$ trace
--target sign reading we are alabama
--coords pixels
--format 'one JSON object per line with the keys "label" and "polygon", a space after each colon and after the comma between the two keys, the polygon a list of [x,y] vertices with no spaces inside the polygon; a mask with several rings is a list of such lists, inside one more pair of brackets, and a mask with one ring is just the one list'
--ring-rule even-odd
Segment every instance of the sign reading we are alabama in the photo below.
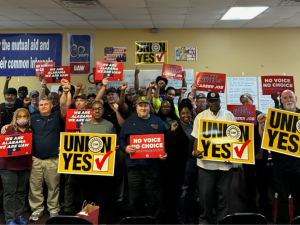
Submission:
{"label": "sign reading we are alabama", "polygon": [[141,41],[137,41],[139,42],[135,42],[135,64],[137,65],[141,64],[154,65],[158,65],[167,64],[168,62],[168,43],[167,41],[147,42]]}

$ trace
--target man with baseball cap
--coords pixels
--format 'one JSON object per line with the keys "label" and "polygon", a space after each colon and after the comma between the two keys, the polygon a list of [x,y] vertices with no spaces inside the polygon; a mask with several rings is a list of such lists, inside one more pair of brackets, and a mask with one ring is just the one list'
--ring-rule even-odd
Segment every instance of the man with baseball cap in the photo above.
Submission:
{"label": "man with baseball cap", "polygon": [[0,129],[1,131],[2,127],[6,125],[11,123],[13,116],[14,112],[19,108],[22,108],[22,106],[17,104],[16,102],[17,94],[17,90],[14,88],[9,88],[4,92],[4,96],[5,102],[3,103],[1,103],[1,118]]}
{"label": "man with baseball cap", "polygon": [[[27,87],[23,86],[21,86],[20,88],[19,86],[18,92],[19,98],[16,98],[16,102],[18,105],[23,106],[24,103],[23,102],[25,98],[26,98],[28,94],[28,90]],[[8,88],[9,83],[12,77],[13,76],[10,75],[6,76],[6,79],[3,91],[4,94]]]}
{"label": "man with baseball cap", "polygon": [[196,97],[196,101],[197,109],[195,111],[197,115],[203,111],[207,109],[206,97],[204,93],[199,93]]}
{"label": "man with baseball cap", "polygon": [[[212,91],[207,94],[207,103],[209,108],[200,113],[195,119],[194,124],[193,131],[191,135],[195,138],[193,150],[193,155],[197,158],[198,172],[199,203],[200,209],[199,224],[215,223],[212,220],[212,208],[214,207],[215,199],[217,199],[216,218],[218,222],[229,213],[230,193],[230,189],[233,173],[232,164],[225,162],[218,162],[206,160],[202,160],[203,156],[203,150],[198,149],[199,128],[200,120],[201,119],[223,121],[236,121],[236,120],[232,113],[224,109],[221,109],[220,102],[220,97],[218,92]],[[217,197],[215,194],[215,189],[217,192]]]}
{"label": "man with baseball cap", "polygon": [[[130,159],[130,155],[135,154],[135,147],[130,145],[130,136],[133,135],[158,134],[164,133],[165,129],[163,121],[159,118],[150,114],[150,100],[144,96],[138,97],[136,108],[138,114],[128,118],[123,125],[118,139],[118,143],[122,152],[127,153],[126,160],[126,164],[128,172],[128,179],[129,191],[130,205],[133,212],[136,216],[142,216],[149,215],[155,218],[157,223],[160,223],[161,203],[161,193],[160,170],[160,160],[166,160],[167,154],[159,158],[135,159]],[[147,199],[147,205],[148,211],[145,208],[144,199]],[[147,198],[144,195],[145,192],[147,194]]]}
{"label": "man with baseball cap", "polygon": [[75,98],[74,96],[75,101],[75,105],[76,109],[85,109],[87,105],[87,96],[84,94],[79,93]]}
{"label": "man with baseball cap", "polygon": [[28,107],[29,110],[31,114],[37,112],[38,112],[39,108],[39,92],[36,90],[32,91],[31,91],[29,95],[31,103]]}

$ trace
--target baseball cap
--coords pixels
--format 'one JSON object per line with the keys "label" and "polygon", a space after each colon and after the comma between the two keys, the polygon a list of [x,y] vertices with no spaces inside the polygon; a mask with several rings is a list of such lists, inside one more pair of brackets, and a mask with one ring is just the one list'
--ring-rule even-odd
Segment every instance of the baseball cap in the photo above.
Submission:
{"label": "baseball cap", "polygon": [[91,95],[90,93],[87,97],[87,99],[91,97],[96,98],[96,96],[93,92]]}
{"label": "baseball cap", "polygon": [[8,88],[5,92],[4,94],[12,94],[17,95],[17,90],[14,88]]}
{"label": "baseball cap", "polygon": [[87,96],[84,94],[79,93],[75,98],[74,96],[75,101],[77,98],[83,98],[81,99],[87,100]]}
{"label": "baseball cap", "polygon": [[136,90],[134,88],[130,88],[126,94],[136,94]]}
{"label": "baseball cap", "polygon": [[145,96],[140,96],[136,102],[136,104],[145,103],[146,103],[150,104],[150,100]]}
{"label": "baseball cap", "polygon": [[207,99],[208,101],[218,99],[220,99],[219,93],[215,91],[212,91],[207,94]]}
{"label": "baseball cap", "polygon": [[117,93],[117,90],[113,87],[109,88],[106,92],[106,96],[109,92]]}
{"label": "baseball cap", "polygon": [[39,96],[39,92],[36,90],[30,92],[29,97],[33,97],[31,96],[35,95]]}
{"label": "baseball cap", "polygon": [[23,91],[27,91],[28,93],[28,88],[24,86],[22,86],[18,88],[18,92]]}
{"label": "baseball cap", "polygon": [[197,100],[201,98],[207,99],[206,98],[206,97],[204,93],[199,93],[196,98]]}

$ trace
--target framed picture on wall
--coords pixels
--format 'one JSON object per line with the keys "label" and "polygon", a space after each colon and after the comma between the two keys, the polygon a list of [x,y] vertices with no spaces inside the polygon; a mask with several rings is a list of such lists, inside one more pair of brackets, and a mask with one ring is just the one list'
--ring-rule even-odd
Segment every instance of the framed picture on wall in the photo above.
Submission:
{"label": "framed picture on wall", "polygon": [[196,61],[197,59],[197,47],[175,47],[175,61]]}

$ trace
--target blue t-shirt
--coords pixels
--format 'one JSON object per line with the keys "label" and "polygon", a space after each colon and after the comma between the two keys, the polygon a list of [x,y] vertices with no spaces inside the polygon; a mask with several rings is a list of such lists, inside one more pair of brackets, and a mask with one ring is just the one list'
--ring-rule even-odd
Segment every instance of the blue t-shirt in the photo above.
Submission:
{"label": "blue t-shirt", "polygon": [[64,130],[62,130],[64,122],[60,115],[60,111],[54,111],[48,116],[43,116],[39,113],[31,115],[31,126],[33,130],[33,138],[32,151],[32,155],[38,158],[45,158],[51,156],[58,156],[58,148],[60,144],[60,132]]}
{"label": "blue t-shirt", "polygon": [[[125,148],[129,145],[130,145],[130,135],[137,135],[156,134],[160,134],[165,132],[165,128],[164,123],[159,117],[152,115],[147,119],[143,119],[139,117],[136,115],[129,117],[123,124],[121,131],[118,138],[118,144],[120,145],[120,149],[124,152],[125,152]],[[128,166],[143,165],[150,165],[156,167],[158,167],[159,159],[155,158],[149,159],[130,159],[129,154],[127,154],[126,161],[126,165]]]}

